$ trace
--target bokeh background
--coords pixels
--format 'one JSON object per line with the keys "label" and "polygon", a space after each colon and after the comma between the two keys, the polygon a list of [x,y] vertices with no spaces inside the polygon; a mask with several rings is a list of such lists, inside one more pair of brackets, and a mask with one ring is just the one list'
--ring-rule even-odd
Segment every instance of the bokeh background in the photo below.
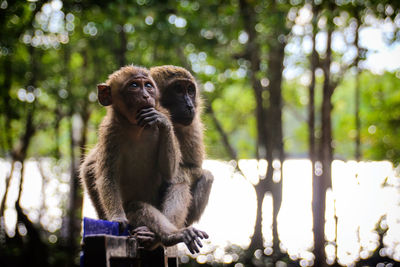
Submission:
{"label": "bokeh background", "polygon": [[400,62],[400,1],[350,0],[275,0],[271,1],[239,0],[220,1],[150,0],[85,1],[81,0],[20,1],[0,0],[0,266],[78,266],[82,216],[95,217],[91,204],[83,194],[77,174],[84,153],[97,142],[97,128],[106,112],[97,102],[96,84],[104,82],[110,73],[122,66],[132,64],[148,67],[167,64],[183,66],[194,74],[202,91],[207,157],[203,167],[213,172],[215,179],[208,207],[197,226],[211,235],[199,255],[189,255],[184,246],[179,246],[179,256],[183,266],[395,266],[400,264]]}

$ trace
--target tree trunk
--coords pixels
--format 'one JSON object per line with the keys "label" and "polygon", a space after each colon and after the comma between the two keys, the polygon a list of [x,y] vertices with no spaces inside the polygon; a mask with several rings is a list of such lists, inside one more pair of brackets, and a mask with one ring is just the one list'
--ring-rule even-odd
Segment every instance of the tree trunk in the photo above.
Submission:
{"label": "tree trunk", "polygon": [[243,19],[244,27],[249,37],[246,48],[246,59],[250,61],[250,79],[254,93],[256,102],[256,107],[255,114],[256,112],[257,130],[257,145],[256,149],[257,159],[264,158],[266,157],[265,153],[266,139],[266,124],[265,126],[266,117],[263,100],[263,88],[261,84],[260,79],[256,76],[260,70],[260,47],[256,40],[257,36],[255,29],[257,14],[254,10],[254,7],[252,6],[252,2],[245,0],[240,0],[239,3],[241,15]]}
{"label": "tree trunk", "polygon": [[[79,161],[79,157],[76,156],[76,143],[73,136],[73,116],[76,110],[75,104],[73,100],[70,99],[68,116],[70,119],[70,173],[70,184],[69,201],[67,211],[67,215],[64,220],[62,228],[68,257],[66,264],[66,266],[76,266],[78,257],[79,241],[79,235],[81,227],[81,216],[82,198],[80,190],[80,185],[78,173]],[[70,58],[71,54],[69,45],[64,47],[64,74],[67,80],[67,88],[70,86],[71,76],[69,68]],[[83,56],[85,63],[87,60],[87,56],[84,52]]]}
{"label": "tree trunk", "polygon": [[[257,14],[254,10],[253,2],[245,0],[240,0],[239,5],[240,13],[243,20],[244,27],[249,37],[247,43],[245,57],[250,63],[250,72],[249,70],[250,79],[254,93],[256,102],[256,106],[257,136],[257,145],[256,149],[257,159],[266,158],[266,144],[267,138],[266,133],[266,111],[264,107],[263,94],[262,95],[263,89],[260,80],[257,76],[257,74],[260,70],[260,47],[256,40],[257,34],[255,29]],[[248,251],[249,253],[249,257],[252,257],[254,253],[258,248],[263,250],[262,219],[262,205],[265,193],[268,191],[268,183],[267,181],[268,177],[265,179],[260,181],[255,187],[257,198],[257,211],[255,228]]]}
{"label": "tree trunk", "polygon": [[3,85],[3,90],[1,90],[3,99],[4,109],[3,111],[5,115],[5,123],[4,121],[5,126],[4,131],[5,139],[6,147],[5,145],[6,150],[12,150],[13,148],[12,141],[11,124],[12,114],[12,110],[10,104],[11,100],[10,93],[12,82],[13,72],[13,68],[11,56],[5,56],[3,67],[4,78]]}
{"label": "tree trunk", "polygon": [[255,187],[257,202],[257,209],[255,226],[253,235],[252,236],[249,248],[248,247],[249,256],[253,256],[255,251],[258,249],[262,249],[262,251],[264,247],[263,243],[262,224],[262,206],[265,194],[265,189],[267,181],[266,179],[260,181]]}
{"label": "tree trunk", "polygon": [[[284,54],[285,42],[278,42],[278,35],[271,43],[269,55],[269,60],[268,64],[269,68],[269,77],[270,83],[268,88],[270,93],[267,113],[268,113],[269,120],[267,136],[267,159],[268,163],[271,167],[267,173],[267,179],[270,180],[271,190],[273,201],[273,223],[272,227],[273,233],[273,247],[274,255],[277,256],[281,255],[277,223],[277,216],[279,212],[282,200],[282,167],[284,159],[283,139],[282,120],[282,87],[281,89]],[[281,179],[277,182],[272,182],[274,170],[272,164],[274,159],[279,159],[280,163]]]}
{"label": "tree trunk", "polygon": [[79,236],[81,220],[80,211],[79,207],[80,207],[82,202],[82,198],[79,192],[80,188],[78,168],[78,160],[75,154],[75,141],[73,137],[73,123],[72,114],[70,114],[70,159],[71,163],[70,190],[69,204],[68,215],[68,229],[67,244],[69,252],[69,266],[73,266],[75,265],[74,261],[77,256],[78,250],[78,236]]}
{"label": "tree trunk", "polygon": [[314,246],[314,254],[316,258],[314,266],[320,266],[317,264],[320,264],[321,252],[316,245],[323,243],[323,239],[321,242],[321,233],[324,230],[319,227],[325,223],[320,221],[321,217],[321,209],[319,201],[320,199],[324,198],[321,194],[320,176],[317,176],[315,170],[316,159],[315,120],[315,98],[316,70],[318,65],[319,57],[316,48],[316,36],[318,29],[317,30],[318,9],[313,1],[313,17],[312,21],[313,27],[312,39],[313,41],[312,52],[310,60],[311,66],[311,82],[309,88],[308,122],[309,136],[309,157],[312,165],[313,197],[312,203],[313,211],[313,218]]}
{"label": "tree trunk", "polygon": [[3,218],[5,209],[5,205],[7,198],[9,190],[9,188],[11,180],[14,170],[15,165],[15,161],[13,160],[11,164],[11,167],[10,172],[6,179],[5,184],[5,191],[3,196],[2,199],[0,207],[0,217]]}
{"label": "tree trunk", "polygon": [[[22,223],[26,227],[28,240],[24,239],[24,246],[22,249],[22,266],[49,266],[47,261],[48,257],[48,251],[47,246],[42,240],[40,236],[40,231],[35,226],[28,218],[23,211],[20,205],[20,200],[21,198],[24,179],[24,161],[22,161],[22,166],[20,170],[20,178],[21,176],[19,187],[18,195],[17,199],[15,203],[15,208],[17,212],[17,224]],[[16,235],[20,235],[18,231],[16,231]]]}
{"label": "tree trunk", "polygon": [[309,133],[308,131],[309,137],[308,135],[309,143],[309,157],[311,161],[312,165],[312,169],[313,181],[315,178],[315,162],[316,158],[315,151],[316,142],[315,137],[315,96],[316,74],[316,70],[319,64],[319,57],[316,48],[316,35],[318,30],[317,25],[317,21],[319,13],[317,6],[313,3],[313,10],[312,27],[313,25],[312,40],[313,44],[312,49],[312,53],[310,58],[311,80],[309,88],[309,92],[308,115],[308,125]]}
{"label": "tree trunk", "polygon": [[60,146],[61,146],[61,142],[60,138],[61,134],[60,124],[63,117],[61,110],[59,107],[56,107],[55,114],[54,132],[55,144],[55,152],[54,150],[55,157],[57,160],[60,159],[61,155]]}
{"label": "tree trunk", "polygon": [[323,97],[321,110],[322,114],[321,121],[322,133],[319,151],[320,164],[323,171],[317,174],[313,183],[313,208],[314,244],[315,266],[327,266],[325,251],[325,237],[324,230],[325,222],[326,190],[331,186],[331,165],[333,158],[332,139],[331,116],[332,106],[331,99],[334,89],[332,81],[331,83],[330,69],[332,54],[331,46],[332,34],[332,22],[331,15],[328,15],[327,48],[326,57],[323,63],[324,80],[323,87]]}
{"label": "tree trunk", "polygon": [[359,66],[360,56],[359,37],[360,19],[358,14],[356,10],[356,15],[357,25],[355,35],[355,40],[354,42],[357,50],[357,54],[355,62],[356,72],[355,96],[355,126],[356,130],[355,147],[355,159],[358,161],[362,160],[361,159],[361,130],[360,107],[360,75],[361,71]]}
{"label": "tree trunk", "polygon": [[318,8],[313,1],[313,20],[312,18],[313,30],[312,36],[313,44],[311,58],[311,82],[309,88],[309,103],[308,110],[309,118],[308,122],[309,134],[309,155],[312,165],[313,197],[312,201],[313,213],[313,223],[314,243],[314,247],[313,251],[315,258],[314,266],[324,266],[325,262],[325,252],[324,248],[325,244],[324,238],[325,212],[325,192],[323,184],[323,177],[320,176],[320,172],[316,173],[316,151],[315,128],[315,98],[316,70],[319,64],[319,57],[316,48],[316,43],[317,23],[319,12]]}

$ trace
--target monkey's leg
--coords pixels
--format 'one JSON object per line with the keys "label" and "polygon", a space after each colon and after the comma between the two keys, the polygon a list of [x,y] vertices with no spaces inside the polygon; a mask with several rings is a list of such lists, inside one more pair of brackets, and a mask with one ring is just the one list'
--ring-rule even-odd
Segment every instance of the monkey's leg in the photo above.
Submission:
{"label": "monkey's leg", "polygon": [[188,210],[191,203],[192,197],[190,192],[190,188],[188,183],[184,182],[183,183],[173,184],[168,184],[166,191],[163,195],[161,206],[161,211],[169,220],[171,222],[178,228],[184,227],[187,215],[188,215]]}
{"label": "monkey's leg", "polygon": [[125,206],[130,224],[135,228],[142,226],[147,226],[149,230],[157,235],[160,239],[162,244],[166,246],[171,246],[181,242],[184,242],[191,253],[199,252],[199,247],[203,247],[200,239],[208,238],[208,235],[204,232],[196,229],[192,227],[188,227],[183,229],[177,229],[160,211],[150,204],[142,202],[132,201]]}
{"label": "monkey's leg", "polygon": [[188,216],[186,221],[186,225],[190,225],[195,222],[199,220],[208,202],[211,189],[214,178],[211,172],[207,170],[202,170],[202,175],[200,179],[196,180],[192,186],[191,190],[192,194],[192,201],[189,210]]}

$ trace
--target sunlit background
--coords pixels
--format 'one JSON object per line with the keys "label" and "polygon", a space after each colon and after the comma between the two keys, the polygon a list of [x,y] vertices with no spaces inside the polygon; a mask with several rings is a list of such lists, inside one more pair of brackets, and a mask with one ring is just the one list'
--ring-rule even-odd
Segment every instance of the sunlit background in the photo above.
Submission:
{"label": "sunlit background", "polygon": [[[341,265],[350,265],[361,257],[368,258],[379,245],[379,236],[377,232],[377,223],[383,229],[388,229],[383,241],[385,247],[378,253],[390,256],[400,262],[400,208],[399,203],[400,187],[399,175],[390,162],[345,162],[337,160],[333,162],[333,189],[327,192],[326,227],[327,240],[333,242],[337,230],[337,256]],[[215,178],[209,202],[202,218],[195,226],[207,232],[210,238],[196,259],[200,263],[215,260],[219,262],[229,263],[239,259],[236,253],[226,253],[224,249],[236,244],[244,249],[248,247],[254,226],[256,213],[256,200],[253,185],[265,174],[267,165],[266,161],[241,160],[239,164],[246,177],[234,171],[236,167],[228,162],[208,160],[204,163],[204,168],[210,170]],[[293,260],[302,259],[302,266],[310,266],[313,262],[313,256],[310,251],[313,245],[311,200],[312,196],[311,165],[310,161],[302,159],[286,160],[283,165],[283,201],[278,217],[279,236],[281,241],[281,250],[288,253]],[[62,213],[61,204],[68,196],[68,174],[61,175],[61,180],[52,179],[43,184],[40,172],[46,170],[45,177],[60,175],[63,166],[55,167],[49,172],[48,160],[41,162],[29,161],[24,170],[30,179],[25,179],[21,201],[22,207],[28,211],[29,219],[36,223],[38,222],[52,233],[58,230],[62,223]],[[272,238],[272,198],[266,193],[263,206],[263,234],[266,247],[264,254],[271,254]],[[18,230],[22,235],[26,229],[21,228],[15,229],[16,211],[8,207],[6,214],[7,233],[12,236]],[[83,215],[87,217],[98,218],[87,196],[85,196]],[[16,200],[19,178],[15,177],[9,197],[9,207]],[[0,164],[0,178],[2,179],[10,168],[3,160]],[[326,247],[327,257],[332,261],[335,254],[333,244]],[[189,254],[184,245],[179,245],[181,252]],[[49,237],[49,242],[56,242],[58,238],[54,235]],[[4,191],[4,187],[0,187],[0,196]],[[40,193],[45,192],[45,197]]]}
{"label": "sunlit background", "polygon": [[[210,238],[195,259],[199,263],[236,263],[250,243],[253,234],[257,207],[255,185],[266,175],[267,161],[254,159],[262,150],[257,139],[256,99],[252,79],[257,79],[263,89],[262,100],[268,102],[272,71],[278,68],[269,61],[274,40],[284,45],[282,81],[279,85],[283,101],[282,109],[283,144],[287,158],[280,167],[279,161],[273,161],[275,183],[282,179],[283,198],[278,217],[280,250],[302,266],[313,265],[312,164],[308,159],[308,122],[309,88],[312,82],[311,57],[313,50],[313,26],[316,32],[315,45],[321,63],[327,59],[328,26],[332,26],[332,61],[329,67],[331,80],[338,83],[332,98],[332,127],[334,158],[332,165],[332,187],[326,193],[325,232],[327,263],[354,266],[357,261],[370,258],[376,250],[380,257],[400,262],[400,148],[398,139],[400,120],[400,8],[397,1],[330,1],[304,1],[192,1],[180,0],[166,1],[166,5],[150,0],[124,1],[14,1],[0,0],[0,85],[2,89],[0,103],[0,196],[2,200],[6,190],[7,176],[11,178],[4,214],[0,221],[0,248],[7,252],[7,242],[14,237],[11,255],[22,253],[29,235],[26,225],[18,221],[15,206],[19,192],[22,168],[24,177],[20,204],[29,219],[54,250],[48,261],[54,265],[59,251],[66,252],[64,238],[71,232],[68,224],[72,185],[71,180],[85,151],[97,141],[97,128],[105,112],[97,103],[96,84],[105,81],[107,75],[122,65],[133,63],[149,67],[156,65],[173,64],[187,67],[197,77],[204,101],[205,143],[208,155],[203,167],[214,174],[215,180],[207,208],[200,222],[194,226],[209,232]],[[272,211],[273,196],[266,192],[262,208],[264,247],[254,253],[255,258],[273,257]],[[322,87],[326,78],[321,65],[316,67],[316,127],[314,137],[321,138]],[[259,45],[258,70],[254,71],[248,53],[254,51],[253,38],[247,27],[256,18],[252,28]],[[34,127],[35,132],[25,153],[18,153],[24,131],[30,122]],[[355,127],[355,91],[359,86],[361,129]],[[95,218],[95,213],[86,195],[82,215]],[[354,161],[358,129],[360,133],[362,156],[360,162]],[[186,263],[191,259],[184,245],[179,245],[181,262]],[[250,5],[251,16],[245,21],[242,4]],[[223,140],[224,134],[236,157],[229,153]],[[72,267],[78,253],[68,251]],[[315,7],[320,8],[318,17],[313,21]],[[13,173],[9,176],[13,160],[15,164]],[[79,235],[74,245],[79,248]]]}

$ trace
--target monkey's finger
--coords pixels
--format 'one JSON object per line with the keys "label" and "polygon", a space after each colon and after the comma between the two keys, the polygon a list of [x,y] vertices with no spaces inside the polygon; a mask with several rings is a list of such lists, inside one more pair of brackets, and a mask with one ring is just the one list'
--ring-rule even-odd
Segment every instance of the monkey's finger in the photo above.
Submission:
{"label": "monkey's finger", "polygon": [[152,126],[156,124],[157,124],[158,120],[158,115],[157,115],[155,116],[154,116],[144,120],[146,122],[145,125],[146,126]]}
{"label": "monkey's finger", "polygon": [[135,230],[134,228],[132,232],[144,230],[146,231],[150,231],[150,229],[146,226],[138,226],[140,227],[136,227]]}
{"label": "monkey's finger", "polygon": [[136,118],[140,117],[146,114],[150,114],[157,113],[159,112],[153,108],[144,108],[146,109],[142,109],[137,112]]}
{"label": "monkey's finger", "polygon": [[190,242],[189,246],[191,247],[191,252],[192,254],[199,253],[200,251],[198,247],[195,242],[191,241],[193,242]]}
{"label": "monkey's finger", "polygon": [[160,113],[153,111],[149,111],[151,112],[142,113],[138,113],[136,116],[136,120],[139,121],[145,118],[153,116],[158,116],[159,114]]}
{"label": "monkey's finger", "polygon": [[195,240],[198,247],[199,246],[201,249],[203,246],[203,245],[201,241],[201,239],[200,241],[197,237]]}
{"label": "monkey's finger", "polygon": [[[143,117],[139,119],[137,123],[138,123],[139,126],[151,125],[157,120],[158,116],[158,113],[157,115],[153,115],[149,117]],[[151,122],[152,124],[150,124]]]}
{"label": "monkey's finger", "polygon": [[159,117],[159,113],[155,111],[149,111],[151,112],[141,113],[136,116],[137,121],[138,120],[140,120],[140,119],[148,117],[158,115]]}
{"label": "monkey's finger", "polygon": [[186,244],[190,244],[191,240],[190,235],[189,237],[188,233],[184,233],[182,236],[182,241]]}
{"label": "monkey's finger", "polygon": [[190,241],[189,243],[185,243],[186,246],[191,254],[195,254],[195,248],[194,250],[193,245]]}
{"label": "monkey's finger", "polygon": [[151,232],[149,228],[145,226],[140,226],[136,228],[130,231],[130,232],[132,235],[139,232]]}
{"label": "monkey's finger", "polygon": [[189,228],[184,231],[183,238],[182,238],[185,244],[189,250],[192,254],[200,252],[199,251],[199,249],[190,232],[191,230],[191,228]]}
{"label": "monkey's finger", "polygon": [[153,107],[145,107],[147,108],[143,108],[138,111],[138,113],[141,113],[151,111],[156,109]]}
{"label": "monkey's finger", "polygon": [[190,236],[192,240],[192,242],[194,242],[198,245],[196,246],[203,247],[202,243],[199,238],[195,231],[197,229],[192,228],[194,229],[190,229],[189,232]]}
{"label": "monkey's finger", "polygon": [[192,241],[196,246],[197,247],[202,248],[203,246],[202,242],[197,238]]}
{"label": "monkey's finger", "polygon": [[155,234],[151,232],[147,232],[146,230],[146,232],[142,231],[138,232],[137,232],[133,235],[137,236],[150,237],[154,238],[155,236]]}
{"label": "monkey's finger", "polygon": [[203,231],[196,229],[193,230],[196,232],[197,236],[198,236],[202,239],[208,239],[209,237],[207,233]]}

